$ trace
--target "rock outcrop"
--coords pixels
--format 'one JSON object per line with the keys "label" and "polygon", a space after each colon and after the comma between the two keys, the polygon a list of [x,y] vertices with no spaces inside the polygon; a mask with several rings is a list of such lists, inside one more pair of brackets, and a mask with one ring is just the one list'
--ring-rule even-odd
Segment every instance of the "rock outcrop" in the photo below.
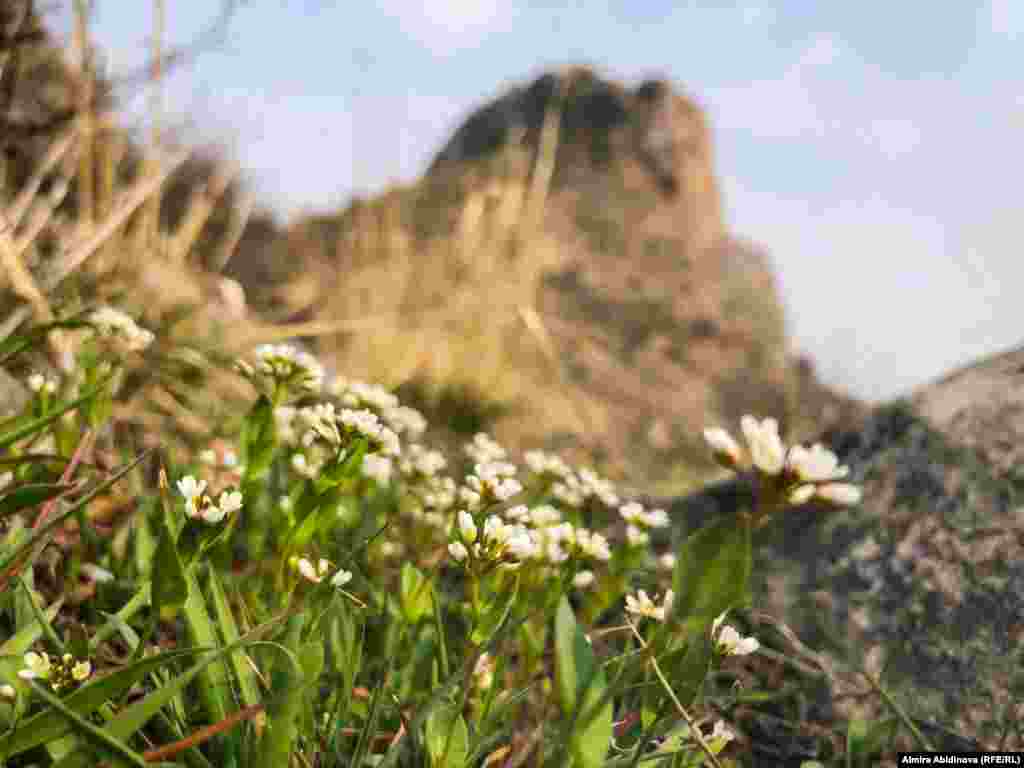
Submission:
{"label": "rock outcrop", "polygon": [[[866,495],[860,508],[837,512],[810,506],[789,510],[763,532],[757,558],[758,586],[754,607],[785,619],[807,646],[823,651],[838,715],[876,718],[893,715],[877,692],[840,662],[852,660],[880,679],[933,746],[952,749],[1024,748],[1021,660],[1024,656],[1024,469],[1018,459],[1024,443],[1024,347],[974,363],[916,391],[908,400],[877,407],[856,428],[830,431],[821,437],[850,467],[853,481],[862,484]],[[670,504],[681,529],[690,530],[717,515],[729,513],[751,503],[751,490],[738,481],[727,481]]]}
{"label": "rock outcrop", "polygon": [[[632,486],[669,491],[691,486],[712,470],[698,436],[709,421],[732,420],[749,411],[778,414],[791,432],[819,420],[823,411],[838,418],[853,402],[830,393],[812,414],[798,395],[821,385],[807,385],[810,370],[789,358],[783,309],[767,253],[728,234],[713,165],[711,132],[701,108],[666,82],[653,80],[632,89],[603,79],[588,68],[571,67],[513,89],[473,113],[436,156],[424,178],[412,188],[392,190],[377,200],[357,203],[340,215],[295,224],[296,241],[321,243],[322,259],[337,268],[338,280],[326,290],[317,318],[359,327],[366,315],[398,318],[375,327],[372,341],[354,333],[321,344],[340,370],[380,378],[380,374],[463,378],[485,394],[512,395],[510,413],[492,428],[512,448],[548,446],[572,455],[576,447],[601,461],[605,472]],[[386,274],[388,290],[368,290]],[[406,341],[417,332],[425,337],[417,348]],[[446,334],[427,335],[425,328],[440,326]],[[472,327],[474,341],[459,337]]]}

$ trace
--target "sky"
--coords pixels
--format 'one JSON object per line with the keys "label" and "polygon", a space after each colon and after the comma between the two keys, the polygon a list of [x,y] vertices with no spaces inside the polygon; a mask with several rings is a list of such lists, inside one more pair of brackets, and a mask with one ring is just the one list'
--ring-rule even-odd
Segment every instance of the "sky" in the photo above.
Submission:
{"label": "sky", "polygon": [[[651,76],[667,77],[709,113],[716,162],[729,229],[769,250],[787,312],[793,349],[811,356],[825,382],[869,401],[898,397],[962,364],[1024,342],[1024,255],[1020,223],[1024,217],[1024,3],[1019,0],[825,3],[803,0],[773,4],[610,0],[606,1],[382,0],[368,5],[328,0],[250,0],[237,10],[221,46],[204,53],[168,78],[162,96],[169,122],[187,125],[197,140],[226,142],[236,155],[261,202],[285,218],[334,209],[396,181],[413,181],[471,109],[557,65],[589,63],[607,77],[635,84]],[[152,28],[151,3],[95,0],[93,32],[113,74],[134,71],[145,62]],[[170,45],[192,41],[218,14],[215,0],[179,0],[169,5],[165,37]],[[126,114],[142,116],[143,93],[126,100]],[[54,29],[66,39],[67,19],[54,16]]]}

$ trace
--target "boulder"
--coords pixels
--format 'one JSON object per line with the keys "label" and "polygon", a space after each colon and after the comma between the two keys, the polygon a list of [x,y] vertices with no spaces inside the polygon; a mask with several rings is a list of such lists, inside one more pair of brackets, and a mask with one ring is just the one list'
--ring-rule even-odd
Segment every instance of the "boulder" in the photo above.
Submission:
{"label": "boulder", "polygon": [[[862,667],[881,684],[934,747],[952,749],[1024,749],[1024,557],[1024,471],[1018,459],[1024,443],[1024,347],[974,363],[920,389],[907,399],[876,407],[853,428],[830,430],[820,436],[850,468],[852,481],[862,485],[865,495],[860,507],[835,512],[813,504],[788,510],[758,534],[754,608],[785,620],[805,645],[816,650],[829,677],[835,715],[879,720],[894,713],[864,677],[850,671],[849,661]],[[668,501],[679,535],[752,503],[752,490],[741,481],[731,479],[684,498]],[[905,729],[898,743],[912,745]],[[756,732],[757,716],[747,723]]]}

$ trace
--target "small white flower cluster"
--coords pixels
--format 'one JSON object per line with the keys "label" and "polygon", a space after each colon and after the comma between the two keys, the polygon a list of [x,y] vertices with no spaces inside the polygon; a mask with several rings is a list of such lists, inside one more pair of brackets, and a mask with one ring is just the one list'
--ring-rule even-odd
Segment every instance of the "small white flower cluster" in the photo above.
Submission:
{"label": "small white flower cluster", "polygon": [[473,441],[464,445],[463,449],[466,455],[476,464],[485,464],[504,461],[507,457],[507,451],[487,434],[482,432],[474,435]]}
{"label": "small white flower cluster", "polygon": [[[320,584],[330,573],[334,566],[326,559],[322,558],[314,564],[309,558],[293,556],[288,560],[291,567],[304,579],[315,584]],[[352,573],[343,569],[338,568],[328,582],[335,588],[343,588],[352,578]]]}
{"label": "small white flower cluster", "polygon": [[726,616],[727,611],[715,619],[712,626],[712,637],[717,650],[724,655],[747,655],[756,651],[760,646],[759,641],[753,637],[742,637],[734,627],[722,624]]}
{"label": "small white flower cluster", "polygon": [[388,457],[377,454],[370,454],[365,456],[362,463],[361,470],[363,476],[374,481],[380,485],[387,485],[390,483],[394,469],[392,460]]}
{"label": "small white flower cluster", "polygon": [[49,395],[56,394],[60,382],[55,378],[48,378],[39,373],[32,373],[27,380],[27,384],[30,390],[35,393],[43,393]]}
{"label": "small white flower cluster", "polygon": [[107,306],[103,306],[89,314],[89,322],[101,337],[116,340],[128,351],[137,352],[144,350],[153,342],[154,336],[151,332],[137,325],[135,321],[128,315],[120,310]]}
{"label": "small white flower cluster", "polygon": [[573,469],[558,457],[539,452],[532,452],[528,464],[535,473],[549,476],[555,479],[551,489],[552,495],[563,504],[576,509],[583,507],[589,498],[596,498],[610,510],[618,505],[620,500],[614,484],[590,469],[584,468],[577,471]]}
{"label": "small white flower cluster", "polygon": [[626,611],[642,618],[650,618],[660,622],[664,622],[674,600],[674,594],[672,590],[667,590],[660,605],[655,602],[645,590],[640,589],[636,596],[626,595]]}
{"label": "small white flower cluster", "polygon": [[323,385],[324,371],[319,361],[310,353],[287,344],[263,344],[255,350],[256,363],[255,368],[242,359],[237,362],[237,369],[249,378],[253,378],[258,375],[277,385],[297,386],[301,391],[316,393],[320,391]]}
{"label": "small white flower cluster", "polygon": [[47,681],[55,693],[83,682],[89,678],[92,672],[91,662],[87,660],[78,661],[70,654],[65,654],[59,659],[52,660],[47,653],[28,652],[23,656],[26,667],[17,673],[20,678],[26,680],[40,680]]}
{"label": "small white flower cluster", "polygon": [[403,450],[402,458],[398,462],[398,469],[406,483],[409,496],[419,501],[407,509],[407,513],[415,520],[425,523],[436,532],[445,534],[447,526],[447,518],[443,513],[453,508],[457,500],[457,486],[453,478],[439,474],[448,465],[444,455],[438,451],[428,449],[417,443],[412,443]]}
{"label": "small white flower cluster", "polygon": [[560,456],[540,450],[535,450],[524,453],[524,459],[527,466],[536,475],[549,475],[556,478],[563,478],[573,474],[573,470]]}
{"label": "small white flower cluster", "polygon": [[368,410],[361,410],[343,409],[337,419],[338,424],[346,428],[347,435],[351,437],[357,434],[367,438],[370,443],[370,452],[381,452],[386,455],[397,456],[401,453],[400,441],[396,433],[390,428],[381,423],[377,415]]}
{"label": "small white flower cluster", "polygon": [[[328,461],[337,457],[339,450],[346,449],[354,437],[360,436],[368,439],[368,454],[382,453],[386,456],[398,456],[401,450],[399,438],[391,429],[381,423],[377,415],[368,410],[343,409],[338,413],[333,403],[318,403],[300,408],[280,407],[275,410],[275,421],[280,439],[299,448],[291,457],[291,466],[296,473],[307,478],[315,478]],[[370,468],[371,476],[390,478],[391,466],[371,463]]]}
{"label": "small white flower cluster", "polygon": [[380,386],[338,376],[327,387],[328,393],[337,398],[342,406],[356,410],[370,410],[377,414],[385,425],[396,433],[412,440],[419,439],[427,428],[427,421],[419,411],[411,407],[401,405],[397,396]]}
{"label": "small white flower cluster", "polygon": [[466,476],[465,486],[459,489],[459,500],[472,510],[498,502],[506,501],[522,491],[522,485],[514,477],[518,468],[513,464],[498,460],[475,464],[474,473]]}
{"label": "small white flower cluster", "polygon": [[412,480],[422,477],[433,477],[447,467],[447,460],[440,451],[429,449],[418,443],[412,443],[407,445],[399,465],[399,470],[405,478]]}
{"label": "small white flower cluster", "polygon": [[628,544],[634,547],[645,546],[649,541],[649,535],[646,529],[667,527],[670,522],[666,512],[662,509],[645,510],[643,506],[637,502],[630,502],[619,507],[619,513],[627,525],[626,532]]}
{"label": "small white flower cluster", "polygon": [[469,560],[496,563],[508,568],[517,567],[519,562],[533,556],[536,550],[536,543],[525,526],[518,524],[508,524],[497,515],[489,515],[484,522],[482,534],[478,529],[473,517],[468,511],[460,510],[457,515],[455,528],[458,538],[447,546],[449,553],[456,562],[464,563]]}
{"label": "small white flower cluster", "polygon": [[185,512],[189,518],[200,519],[209,524],[218,524],[230,514],[242,508],[243,504],[243,495],[237,491],[225,491],[221,493],[219,500],[216,504],[205,492],[207,485],[206,481],[197,481],[194,476],[188,475],[179,480],[177,484],[178,490],[185,499]]}
{"label": "small white flower cluster", "polygon": [[[542,504],[530,509],[524,505],[515,506],[505,512],[505,517],[517,524],[525,525],[532,544],[526,558],[539,562],[542,568],[548,568],[564,563],[573,555],[605,562],[611,559],[611,552],[606,537],[582,527],[573,526],[570,522],[563,521],[561,511],[550,505]],[[591,571],[585,570],[575,574],[574,585],[581,588],[591,585],[596,577]]]}
{"label": "small white flower cluster", "polygon": [[704,430],[704,437],[711,447],[717,461],[727,468],[744,469],[750,464],[765,476],[778,478],[787,487],[787,500],[793,504],[802,504],[816,497],[839,506],[856,505],[861,499],[861,490],[853,484],[838,482],[849,474],[849,468],[840,465],[835,454],[819,443],[808,449],[800,445],[793,446],[788,452],[779,434],[777,419],[767,418],[760,422],[752,416],[746,414],[740,422],[749,451],[744,450],[726,430],[718,427]]}

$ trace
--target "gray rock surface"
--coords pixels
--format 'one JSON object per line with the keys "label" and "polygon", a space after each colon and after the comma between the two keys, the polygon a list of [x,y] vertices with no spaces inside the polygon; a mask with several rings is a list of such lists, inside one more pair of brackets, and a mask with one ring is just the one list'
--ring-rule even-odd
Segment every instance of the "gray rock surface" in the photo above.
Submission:
{"label": "gray rock surface", "polygon": [[[821,436],[851,469],[851,479],[865,488],[864,502],[855,509],[835,511],[811,505],[786,511],[757,535],[754,609],[784,619],[805,645],[818,652],[831,677],[831,692],[836,715],[879,720],[893,713],[862,676],[847,673],[842,660],[861,665],[882,684],[935,747],[1024,749],[1024,536],[1024,472],[1019,460],[1024,438],[1024,350],[1018,349],[975,363],[922,388],[909,399],[875,408],[856,428]],[[752,490],[734,479],[670,503],[677,536],[752,503]]]}

